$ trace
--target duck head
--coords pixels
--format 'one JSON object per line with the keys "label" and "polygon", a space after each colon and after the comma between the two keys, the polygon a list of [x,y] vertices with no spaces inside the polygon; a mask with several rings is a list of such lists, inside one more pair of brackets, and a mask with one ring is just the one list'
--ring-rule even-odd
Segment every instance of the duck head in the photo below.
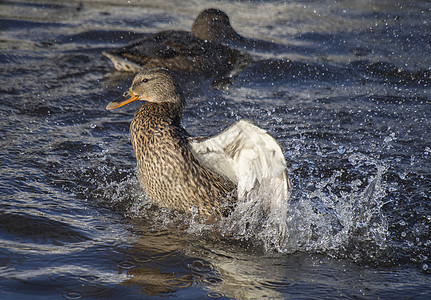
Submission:
{"label": "duck head", "polygon": [[131,86],[122,96],[108,104],[106,108],[108,110],[115,109],[137,100],[141,100],[156,103],[172,103],[177,104],[181,107],[183,107],[185,102],[182,90],[168,70],[161,68],[151,68],[153,69],[148,69],[139,73],[135,76]]}
{"label": "duck head", "polygon": [[240,37],[231,26],[229,18],[224,12],[218,9],[211,8],[203,11],[199,14],[193,23],[191,31],[192,35],[198,38],[218,43],[227,38],[236,39]]}

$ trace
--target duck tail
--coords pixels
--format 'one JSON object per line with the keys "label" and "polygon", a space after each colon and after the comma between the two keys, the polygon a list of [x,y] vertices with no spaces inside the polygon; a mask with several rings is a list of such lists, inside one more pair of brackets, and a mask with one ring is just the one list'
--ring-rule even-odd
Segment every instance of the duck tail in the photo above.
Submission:
{"label": "duck tail", "polygon": [[102,54],[109,59],[113,64],[115,69],[119,71],[121,71],[137,73],[143,70],[143,67],[125,58],[120,55],[111,52],[105,51],[103,51]]}

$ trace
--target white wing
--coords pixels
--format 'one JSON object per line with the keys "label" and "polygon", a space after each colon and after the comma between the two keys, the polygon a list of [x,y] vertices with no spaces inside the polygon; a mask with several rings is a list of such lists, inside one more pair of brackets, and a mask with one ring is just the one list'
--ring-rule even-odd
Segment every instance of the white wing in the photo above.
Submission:
{"label": "white wing", "polygon": [[252,195],[265,200],[262,204],[272,212],[277,212],[281,207],[284,212],[286,209],[285,204],[289,197],[291,188],[289,180],[286,173],[286,163],[279,144],[264,130],[256,126],[247,120],[240,120],[216,136],[202,140],[191,140],[190,143],[192,151],[200,162],[206,167],[236,183],[238,187],[238,202],[245,201]]}

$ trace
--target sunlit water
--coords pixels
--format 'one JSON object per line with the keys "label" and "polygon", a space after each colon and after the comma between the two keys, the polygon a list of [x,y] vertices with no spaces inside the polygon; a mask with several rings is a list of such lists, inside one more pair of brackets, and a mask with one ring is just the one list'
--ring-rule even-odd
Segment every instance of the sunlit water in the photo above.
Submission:
{"label": "sunlit water", "polygon": [[[352,1],[335,3],[331,1],[281,2],[172,2],[168,4],[148,4],[143,1],[95,1],[61,3],[45,1],[3,1],[0,5],[0,95],[1,161],[0,196],[0,299],[42,298],[47,299],[174,297],[187,299],[275,297],[282,298],[414,298],[430,296],[431,240],[431,89],[431,4],[427,1]],[[226,220],[216,226],[203,225],[184,215],[152,206],[139,186],[128,131],[130,121],[139,104],[133,104],[112,112],[105,111],[106,104],[124,91],[131,81],[132,75],[116,72],[100,51],[123,45],[145,33],[174,28],[188,29],[199,10],[216,5],[228,14],[235,29],[250,40],[242,44],[232,43],[232,47],[252,53],[252,61],[235,76],[213,85],[198,78],[184,78],[182,83],[188,98],[183,124],[192,135],[213,135],[240,118],[248,118],[272,134],[283,147],[293,188],[287,207],[286,238],[277,244],[279,233],[275,228],[259,226],[263,223],[252,214]]]}

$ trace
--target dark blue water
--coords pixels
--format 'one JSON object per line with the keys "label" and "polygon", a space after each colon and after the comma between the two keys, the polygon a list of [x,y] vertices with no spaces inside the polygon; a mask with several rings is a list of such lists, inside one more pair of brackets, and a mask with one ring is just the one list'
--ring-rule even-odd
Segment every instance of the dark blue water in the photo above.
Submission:
{"label": "dark blue water", "polygon": [[[0,3],[0,159],[0,299],[181,298],[185,299],[226,298],[244,299],[270,297],[281,299],[362,298],[430,298],[431,242],[431,4],[427,1],[329,1],[279,2],[241,1],[203,2],[183,1],[158,4],[134,1],[93,1],[62,3],[54,1],[4,1]],[[233,27],[248,40],[230,45],[252,54],[252,61],[236,75],[216,85],[199,78],[182,78],[188,100],[182,125],[193,135],[213,135],[240,118],[248,118],[272,134],[283,148],[293,189],[288,209],[286,242],[277,251],[267,241],[272,232],[247,232],[244,236],[222,237],[223,228],[211,231],[177,213],[154,208],[139,187],[127,128],[138,103],[112,112],[105,111],[106,104],[124,91],[133,79],[131,74],[116,72],[101,52],[127,43],[143,34],[174,28],[188,30],[195,17],[203,8],[220,7],[230,16]]]}

